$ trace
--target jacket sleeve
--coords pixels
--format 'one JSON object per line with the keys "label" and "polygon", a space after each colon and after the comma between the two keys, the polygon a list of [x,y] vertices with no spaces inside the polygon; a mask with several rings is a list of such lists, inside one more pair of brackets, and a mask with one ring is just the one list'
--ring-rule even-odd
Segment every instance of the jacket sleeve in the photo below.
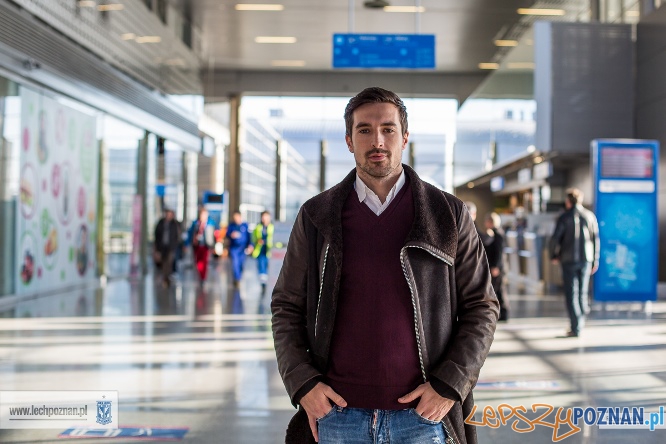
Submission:
{"label": "jacket sleeve", "polygon": [[589,210],[589,218],[590,222],[589,223],[591,230],[590,230],[593,238],[594,252],[594,256],[593,267],[596,268],[599,266],[600,256],[600,243],[598,223],[596,216]]}
{"label": "jacket sleeve", "polygon": [[431,384],[440,395],[450,398],[452,389],[460,401],[464,400],[475,385],[481,368],[488,354],[493,339],[499,312],[499,304],[491,284],[491,277],[483,245],[478,236],[469,213],[463,209],[458,216],[458,243],[454,265],[455,281],[456,285],[455,292],[451,297],[456,299],[456,312],[453,317],[455,323],[445,360],[433,369],[431,375],[445,385]]}
{"label": "jacket sleeve", "polygon": [[307,277],[308,267],[315,264],[308,264],[308,242],[304,228],[304,216],[302,208],[295,223],[290,236],[282,268],[272,294],[271,310],[272,314],[272,328],[279,372],[293,404],[297,404],[304,393],[301,389],[312,380],[323,376],[313,365],[309,350],[310,346],[307,331]]}
{"label": "jacket sleeve", "polygon": [[563,216],[560,216],[557,220],[556,226],[550,240],[549,246],[551,259],[559,259],[560,256],[561,244],[565,229],[565,225],[563,221]]}

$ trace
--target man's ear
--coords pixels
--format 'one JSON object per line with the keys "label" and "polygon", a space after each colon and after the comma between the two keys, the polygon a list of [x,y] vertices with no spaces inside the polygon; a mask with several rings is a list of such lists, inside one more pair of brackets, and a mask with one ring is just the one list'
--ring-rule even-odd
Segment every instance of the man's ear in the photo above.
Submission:
{"label": "man's ear", "polygon": [[350,136],[346,134],[345,139],[346,143],[348,147],[348,150],[352,153],[354,152],[352,140]]}
{"label": "man's ear", "polygon": [[403,136],[403,145],[402,150],[404,151],[406,148],[408,143],[409,133],[410,132],[405,132],[405,134]]}

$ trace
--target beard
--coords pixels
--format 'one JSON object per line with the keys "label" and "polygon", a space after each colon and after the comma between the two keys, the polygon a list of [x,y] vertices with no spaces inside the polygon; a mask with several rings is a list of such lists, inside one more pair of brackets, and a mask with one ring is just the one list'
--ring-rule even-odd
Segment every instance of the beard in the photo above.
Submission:
{"label": "beard", "polygon": [[[364,172],[370,176],[377,178],[381,178],[389,176],[391,172],[395,170],[398,167],[391,164],[391,159],[392,161],[391,152],[387,150],[374,149],[365,154],[364,163],[356,162],[357,166]],[[379,163],[370,161],[369,157],[374,154],[383,154],[387,157],[385,160]]]}

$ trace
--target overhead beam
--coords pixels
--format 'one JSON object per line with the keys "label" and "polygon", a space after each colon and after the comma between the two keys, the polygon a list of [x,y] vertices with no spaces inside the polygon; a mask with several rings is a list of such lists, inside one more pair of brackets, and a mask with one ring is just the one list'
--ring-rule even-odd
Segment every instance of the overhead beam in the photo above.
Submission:
{"label": "overhead beam", "polygon": [[336,71],[262,71],[240,70],[202,70],[202,79],[206,102],[227,101],[229,96],[239,95],[328,96],[351,96],[370,86],[379,86],[393,91],[405,97],[434,98],[455,98],[461,103],[476,89],[487,76],[488,72],[446,73],[430,71],[426,72]]}

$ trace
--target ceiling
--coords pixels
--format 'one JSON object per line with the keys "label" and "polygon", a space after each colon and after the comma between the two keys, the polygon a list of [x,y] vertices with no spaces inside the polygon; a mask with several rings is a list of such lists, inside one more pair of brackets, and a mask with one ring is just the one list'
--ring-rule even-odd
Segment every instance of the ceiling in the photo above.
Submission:
{"label": "ceiling", "polygon": [[[222,97],[235,94],[264,94],[271,91],[281,94],[347,93],[354,90],[357,84],[385,84],[409,90],[416,96],[451,96],[463,101],[484,82],[500,76],[501,81],[483,88],[485,96],[507,96],[525,97],[531,95],[533,63],[532,25],[536,20],[589,21],[591,1],[601,1],[604,5],[612,0],[388,0],[392,6],[418,6],[425,9],[422,13],[395,13],[364,7],[365,0],[169,0],[191,17],[198,45],[204,93],[207,97]],[[332,69],[333,37],[334,33],[403,34],[434,34],[436,41],[436,69],[410,70],[386,70]],[[555,17],[519,15],[518,8],[540,8],[563,9],[566,15]],[[239,3],[264,3],[284,5],[282,11],[239,11],[234,7]],[[255,37],[295,37],[295,44],[268,44],[255,42]],[[518,47],[497,47],[495,40],[519,40]],[[497,63],[498,72],[481,68],[480,63]],[[625,4],[637,10],[638,0],[623,0]]]}
{"label": "ceiling", "polygon": [[[391,0],[392,5],[423,6],[425,13],[394,13],[365,8],[362,0],[242,0],[243,3],[279,3],[285,6],[283,11],[237,11],[234,6],[242,1],[218,0],[190,0],[193,24],[201,31],[203,66],[210,69],[255,70],[275,70],[274,61],[301,61],[305,64],[297,69],[318,71],[332,70],[332,34],[337,33],[373,33],[436,34],[436,71],[454,73],[477,71],[479,63],[492,61],[498,50],[493,41],[506,37],[521,18],[516,9],[531,6],[536,2],[529,0]],[[254,43],[257,36],[296,37],[295,44],[266,44]]]}

